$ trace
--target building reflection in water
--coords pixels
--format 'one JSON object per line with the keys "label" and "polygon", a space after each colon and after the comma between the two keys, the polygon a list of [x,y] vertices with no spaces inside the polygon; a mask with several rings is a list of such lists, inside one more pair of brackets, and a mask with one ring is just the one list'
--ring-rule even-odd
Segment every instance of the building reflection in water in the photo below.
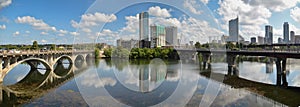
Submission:
{"label": "building reflection in water", "polygon": [[266,72],[267,74],[272,73],[273,73],[273,66],[274,62],[273,61],[269,61],[267,62],[266,63]]}
{"label": "building reflection in water", "polygon": [[148,65],[146,65],[140,68],[139,71],[139,88],[140,92],[148,92],[153,90],[159,86],[167,77],[167,69],[166,65],[161,62],[155,63],[158,61],[156,60],[155,59],[153,64],[152,62]]}

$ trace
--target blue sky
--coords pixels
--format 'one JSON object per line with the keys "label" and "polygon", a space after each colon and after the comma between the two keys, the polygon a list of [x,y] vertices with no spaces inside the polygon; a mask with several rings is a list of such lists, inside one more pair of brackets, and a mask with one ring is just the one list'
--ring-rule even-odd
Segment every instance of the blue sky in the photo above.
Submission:
{"label": "blue sky", "polygon": [[4,0],[0,2],[0,44],[31,44],[34,39],[41,43],[55,43],[59,44],[68,43],[68,44],[84,42],[105,42],[111,44],[115,44],[115,40],[120,38],[125,39],[138,38],[138,30],[137,15],[139,12],[146,11],[150,12],[151,17],[150,22],[167,26],[177,26],[179,30],[178,34],[183,43],[193,40],[194,41],[207,42],[209,37],[219,37],[224,34],[228,36],[228,20],[235,18],[238,14],[240,21],[240,33],[247,41],[251,37],[264,36],[264,26],[269,24],[274,27],[274,42],[277,42],[277,38],[282,36],[282,26],[283,22],[290,22],[290,30],[294,30],[296,34],[300,34],[300,5],[300,0],[287,1],[283,0],[275,0],[271,2],[259,0],[175,0],[171,1],[167,0],[153,0],[149,2],[137,0],[125,0],[121,1],[115,0],[51,0],[44,1],[36,0]]}

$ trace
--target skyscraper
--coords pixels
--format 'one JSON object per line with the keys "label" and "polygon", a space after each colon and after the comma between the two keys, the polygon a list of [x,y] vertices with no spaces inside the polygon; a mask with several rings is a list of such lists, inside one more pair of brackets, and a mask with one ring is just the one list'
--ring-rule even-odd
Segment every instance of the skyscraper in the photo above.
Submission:
{"label": "skyscraper", "polygon": [[239,22],[238,21],[238,17],[235,19],[233,19],[229,21],[229,40],[226,41],[233,42],[238,42],[239,30],[239,25],[238,27]]}
{"label": "skyscraper", "polygon": [[140,40],[139,45],[140,48],[146,47],[148,47],[151,46],[147,43],[150,43],[149,26],[149,16],[148,12],[143,12],[139,14],[139,42]]}
{"label": "skyscraper", "polygon": [[158,47],[165,46],[166,44],[166,34],[165,27],[163,26],[156,25],[152,25],[150,26],[151,40],[151,47]]}
{"label": "skyscraper", "polygon": [[167,45],[173,45],[171,46],[178,45],[177,41],[178,43],[177,31],[177,27],[173,26],[170,26],[165,28],[166,30],[166,39]]}
{"label": "skyscraper", "polygon": [[251,42],[252,44],[256,43],[256,37],[251,37]]}
{"label": "skyscraper", "polygon": [[284,43],[288,43],[289,41],[289,26],[288,22],[284,22],[283,26],[283,30],[284,40],[283,38],[284,42]]}
{"label": "skyscraper", "polygon": [[265,28],[265,44],[273,44],[273,27],[269,25],[266,25]]}
{"label": "skyscraper", "polygon": [[290,33],[291,43],[294,44],[295,42],[295,35],[294,31],[290,31]]}
{"label": "skyscraper", "polygon": [[264,41],[265,38],[261,36],[258,36],[257,39],[257,43],[260,44],[264,44],[264,43],[265,39]]}

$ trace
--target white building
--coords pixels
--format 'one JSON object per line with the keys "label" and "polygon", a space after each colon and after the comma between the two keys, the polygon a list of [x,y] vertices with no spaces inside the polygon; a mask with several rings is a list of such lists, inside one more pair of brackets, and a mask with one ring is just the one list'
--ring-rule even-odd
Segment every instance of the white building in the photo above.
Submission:
{"label": "white building", "polygon": [[167,26],[169,27],[165,27],[166,33],[166,43],[167,41],[166,45],[169,45],[174,46],[178,45],[177,29],[177,27],[173,26],[172,26]]}

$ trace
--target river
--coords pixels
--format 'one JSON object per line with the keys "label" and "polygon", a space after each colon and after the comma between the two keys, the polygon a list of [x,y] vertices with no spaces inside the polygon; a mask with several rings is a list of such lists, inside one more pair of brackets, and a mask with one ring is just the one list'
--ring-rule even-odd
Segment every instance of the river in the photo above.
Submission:
{"label": "river", "polygon": [[[54,73],[60,76],[53,76],[52,82],[47,82],[40,87],[37,87],[46,80],[45,75],[52,75],[51,71],[43,70],[30,70],[29,64],[21,64],[12,69],[4,79],[2,86],[2,100],[1,105],[7,106],[11,105],[24,106],[173,106],[205,106],[209,105],[214,107],[223,106],[286,106],[284,105],[293,106],[300,105],[299,100],[299,91],[297,91],[300,86],[300,68],[299,64],[300,60],[290,58],[287,62],[287,70],[288,68],[287,78],[289,85],[293,89],[276,86],[276,67],[274,63],[266,63],[258,61],[238,61],[238,73],[233,76],[227,75],[227,64],[223,62],[213,62],[210,69],[204,69],[199,66],[199,62],[192,61],[152,59],[154,60],[132,60],[110,59],[99,59],[88,63],[87,66],[81,69],[72,69],[73,65],[65,63],[56,66]],[[290,94],[294,94],[294,98],[285,98]],[[29,79],[28,73],[32,77],[41,79]],[[250,88],[244,84],[254,84]],[[258,88],[263,86],[264,89]]]}

